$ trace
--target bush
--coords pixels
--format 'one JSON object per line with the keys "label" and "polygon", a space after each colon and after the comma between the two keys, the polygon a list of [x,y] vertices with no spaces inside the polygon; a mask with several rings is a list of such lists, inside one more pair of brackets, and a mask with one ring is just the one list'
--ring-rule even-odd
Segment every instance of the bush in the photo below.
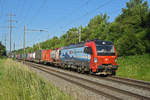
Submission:
{"label": "bush", "polygon": [[143,42],[139,39],[137,38],[136,37],[134,34],[126,34],[124,35],[118,40],[116,44],[117,44],[118,55],[121,56],[130,55],[143,54],[144,53],[146,49]]}
{"label": "bush", "polygon": [[4,45],[2,45],[1,41],[0,43],[0,57],[7,55],[6,54],[6,50]]}

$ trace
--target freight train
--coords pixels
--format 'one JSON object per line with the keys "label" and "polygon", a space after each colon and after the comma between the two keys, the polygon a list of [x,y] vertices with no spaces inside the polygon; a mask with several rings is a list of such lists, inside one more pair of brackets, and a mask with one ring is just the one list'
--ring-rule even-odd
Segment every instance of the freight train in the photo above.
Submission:
{"label": "freight train", "polygon": [[117,59],[117,53],[113,43],[109,41],[99,40],[90,40],[92,41],[81,42],[83,43],[74,44],[64,47],[55,49],[43,50],[38,50],[32,53],[29,53],[25,55],[21,54],[15,55],[16,59],[25,59],[26,61],[30,61],[38,63],[49,64],[66,69],[73,69],[81,73],[88,73],[100,75],[115,75],[116,72],[118,68]]}

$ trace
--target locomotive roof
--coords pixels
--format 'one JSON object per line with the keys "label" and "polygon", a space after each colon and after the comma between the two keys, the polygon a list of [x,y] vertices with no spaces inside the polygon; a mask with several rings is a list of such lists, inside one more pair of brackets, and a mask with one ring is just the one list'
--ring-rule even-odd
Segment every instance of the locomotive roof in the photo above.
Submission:
{"label": "locomotive roof", "polygon": [[112,45],[114,44],[110,41],[98,40],[93,41],[98,45]]}
{"label": "locomotive roof", "polygon": [[114,44],[110,41],[98,40],[88,40],[88,41],[77,43],[79,44],[72,44],[68,46],[63,48],[64,49],[74,48],[79,47],[83,47],[86,42],[93,42],[91,41],[95,42],[96,45],[112,45]]}

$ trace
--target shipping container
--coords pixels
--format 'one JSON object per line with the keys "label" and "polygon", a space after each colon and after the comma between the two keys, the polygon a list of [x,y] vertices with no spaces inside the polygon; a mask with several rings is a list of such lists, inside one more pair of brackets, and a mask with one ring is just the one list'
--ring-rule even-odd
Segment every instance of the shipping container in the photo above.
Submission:
{"label": "shipping container", "polygon": [[40,62],[42,58],[42,50],[37,50],[35,53],[35,60],[36,62]]}
{"label": "shipping container", "polygon": [[45,63],[50,63],[54,60],[51,59],[51,55],[49,54],[53,51],[51,49],[49,50],[43,50],[42,53],[42,61],[47,62]]}
{"label": "shipping container", "polygon": [[60,48],[57,49],[53,50],[52,50],[51,54],[50,54],[52,59],[54,63],[59,63],[60,61]]}

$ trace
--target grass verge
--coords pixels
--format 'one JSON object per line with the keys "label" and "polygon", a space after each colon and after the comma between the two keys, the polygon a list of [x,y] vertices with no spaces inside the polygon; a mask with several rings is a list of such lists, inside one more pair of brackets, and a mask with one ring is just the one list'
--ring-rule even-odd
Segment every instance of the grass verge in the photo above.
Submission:
{"label": "grass verge", "polygon": [[48,81],[43,79],[35,73],[29,70],[25,65],[15,62],[10,59],[0,59],[0,100],[72,100],[72,97],[67,95],[61,91],[53,85]]}
{"label": "grass verge", "polygon": [[140,80],[149,81],[150,81],[150,56],[149,54],[145,54],[143,55],[129,56],[118,58],[119,68],[117,72],[117,76],[131,78]]}

